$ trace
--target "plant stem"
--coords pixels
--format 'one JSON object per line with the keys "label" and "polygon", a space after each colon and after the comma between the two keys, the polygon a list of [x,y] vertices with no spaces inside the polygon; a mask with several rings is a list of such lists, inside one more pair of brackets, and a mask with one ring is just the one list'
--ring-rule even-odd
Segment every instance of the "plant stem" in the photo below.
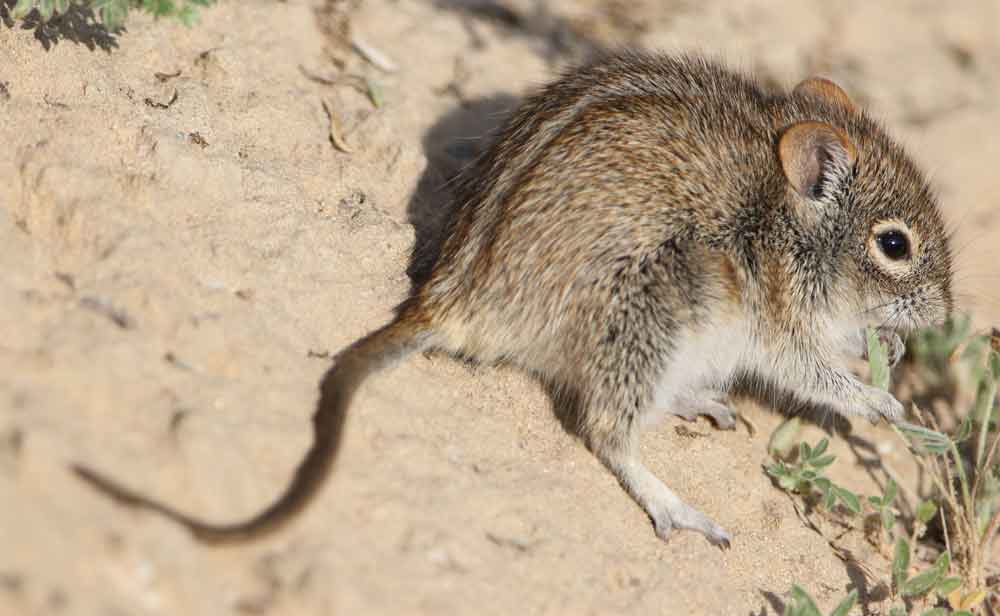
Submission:
{"label": "plant stem", "polygon": [[998,509],[992,516],[986,528],[980,541],[980,547],[985,548],[988,546],[997,530],[998,526],[1000,526],[1000,509]]}
{"label": "plant stem", "polygon": [[950,449],[955,462],[956,469],[959,477],[962,490],[964,505],[967,515],[972,516],[970,522],[975,528],[975,511],[972,501],[968,482],[963,462],[957,447],[954,442],[950,442]]}
{"label": "plant stem", "polygon": [[954,509],[957,504],[953,499],[954,494],[949,484],[947,487],[941,479],[941,474],[936,465],[933,469],[929,468],[927,462],[919,455],[911,450],[910,440],[906,436],[895,424],[891,424],[891,427],[911,452],[915,460],[924,470],[941,493],[946,502]]}
{"label": "plant stem", "polygon": [[978,502],[978,494],[979,486],[984,482],[983,478],[989,474],[997,447],[1000,442],[1000,433],[993,440],[986,455],[983,463],[977,466],[976,473],[976,477],[973,483],[972,494],[973,502]]}
{"label": "plant stem", "polygon": [[941,507],[939,510],[945,542],[946,548],[949,554],[952,555],[954,554],[951,547],[946,516],[945,513],[945,508]]}
{"label": "plant stem", "polygon": [[995,453],[997,450],[998,443],[1000,443],[1000,433],[994,439],[986,456],[985,462],[983,468],[988,469],[992,464]]}
{"label": "plant stem", "polygon": [[[981,470],[984,457],[986,442],[989,426],[989,420],[995,398],[996,397],[997,385],[994,379],[989,365],[986,365],[982,379],[985,381],[986,394],[983,394],[977,386],[977,397],[976,401],[977,405],[982,407],[978,418],[979,426],[976,461],[977,474]],[[984,386],[980,383],[980,387]]]}

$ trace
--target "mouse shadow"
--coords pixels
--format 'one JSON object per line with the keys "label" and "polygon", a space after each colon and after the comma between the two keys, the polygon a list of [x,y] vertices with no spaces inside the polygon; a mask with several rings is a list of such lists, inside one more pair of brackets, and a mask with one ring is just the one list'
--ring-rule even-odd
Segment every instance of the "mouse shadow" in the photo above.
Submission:
{"label": "mouse shadow", "polygon": [[423,137],[422,144],[428,163],[407,206],[407,220],[414,227],[415,240],[407,271],[411,281],[411,292],[415,291],[428,277],[441,249],[449,225],[462,198],[461,173],[473,165],[492,143],[494,136],[520,99],[507,93],[476,99],[457,99],[456,106],[436,121]]}
{"label": "mouse shadow", "polygon": [[64,40],[85,46],[90,51],[100,50],[110,52],[118,47],[117,36],[118,32],[109,31],[98,19],[93,9],[73,2],[64,13],[52,17],[47,21],[42,19],[37,9],[33,10],[22,19],[15,21],[10,14],[17,0],[0,0],[0,21],[8,29],[19,29],[33,31],[34,38],[39,42],[45,51],[50,51],[55,45]]}
{"label": "mouse shadow", "polygon": [[[535,0],[515,6],[501,0],[430,0],[431,4],[440,11],[452,13],[459,17],[471,42],[470,47],[475,50],[485,49],[488,44],[476,25],[489,23],[501,29],[505,36],[516,38],[533,47],[541,58],[551,66],[555,66],[564,61],[577,61],[587,56],[607,52],[607,43],[600,40],[581,23],[567,15],[549,0]],[[620,45],[637,45],[642,28],[637,26],[622,39]]]}

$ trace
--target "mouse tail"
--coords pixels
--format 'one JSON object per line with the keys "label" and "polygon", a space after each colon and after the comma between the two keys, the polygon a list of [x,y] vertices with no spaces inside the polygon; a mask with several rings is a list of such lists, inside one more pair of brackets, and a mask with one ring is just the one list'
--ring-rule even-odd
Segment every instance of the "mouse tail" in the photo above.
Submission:
{"label": "mouse tail", "polygon": [[214,545],[237,543],[265,536],[283,527],[312,501],[332,469],[342,436],[347,410],[355,393],[366,377],[402,359],[412,353],[432,346],[433,333],[428,322],[415,316],[420,311],[404,309],[396,320],[359,340],[339,354],[321,382],[319,399],[313,418],[314,437],[311,447],[300,463],[285,491],[266,508],[246,520],[230,524],[216,524],[205,522],[161,502],[140,494],[85,466],[73,464],[72,469],[78,477],[120,504],[157,513],[185,527],[201,542]]}

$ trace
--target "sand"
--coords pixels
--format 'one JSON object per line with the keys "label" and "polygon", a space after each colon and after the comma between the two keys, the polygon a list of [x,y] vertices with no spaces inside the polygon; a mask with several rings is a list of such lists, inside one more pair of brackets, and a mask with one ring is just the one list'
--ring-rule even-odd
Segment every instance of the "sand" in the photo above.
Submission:
{"label": "sand", "polygon": [[[691,532],[657,541],[648,520],[585,449],[553,420],[550,401],[535,382],[511,369],[468,366],[445,357],[418,356],[366,384],[353,409],[335,476],[301,520],[274,538],[239,548],[207,549],[166,520],[120,508],[71,476],[67,465],[82,461],[208,520],[229,521],[254,512],[280,491],[308,443],[310,415],[329,355],[387,320],[408,291],[412,250],[432,239],[449,197],[448,179],[483,146],[482,137],[521,96],[597,44],[707,51],[785,87],[817,72],[833,78],[884,121],[929,172],[959,239],[963,298],[981,321],[993,320],[998,194],[1000,11],[991,0],[961,3],[553,1],[474,2],[415,0],[348,2],[220,2],[194,28],[134,15],[123,33],[104,33],[82,10],[46,28],[0,24],[0,530],[0,614],[780,614],[792,583],[801,584],[828,610],[851,587],[876,595],[874,582],[843,562],[762,471],[768,435],[782,416],[748,402],[736,407],[758,430],[717,431],[707,422],[667,421],[645,435],[642,452],[655,474],[734,534],[733,550],[722,552]],[[866,495],[880,489],[854,453],[863,442],[903,465],[906,457],[889,431],[855,422],[852,440],[833,436],[836,478]],[[351,50],[345,32],[377,50],[398,69],[388,73]],[[330,142],[324,100],[338,121],[344,152]]]}

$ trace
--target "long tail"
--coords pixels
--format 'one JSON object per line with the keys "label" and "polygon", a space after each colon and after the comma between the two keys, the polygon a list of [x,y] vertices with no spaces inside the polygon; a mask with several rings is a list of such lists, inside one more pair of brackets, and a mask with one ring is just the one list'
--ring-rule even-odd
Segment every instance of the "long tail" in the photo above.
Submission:
{"label": "long tail", "polygon": [[361,339],[340,353],[320,384],[321,394],[313,417],[314,435],[312,446],[296,470],[293,479],[283,493],[269,506],[256,515],[241,522],[226,524],[207,523],[163,503],[137,493],[82,465],[73,465],[72,470],[83,480],[123,505],[155,512],[187,528],[195,538],[207,544],[218,545],[244,542],[265,536],[281,528],[290,521],[312,501],[332,469],[341,438],[347,410],[356,391],[365,378],[407,356],[430,345],[430,331],[424,323],[403,314],[393,322]]}

